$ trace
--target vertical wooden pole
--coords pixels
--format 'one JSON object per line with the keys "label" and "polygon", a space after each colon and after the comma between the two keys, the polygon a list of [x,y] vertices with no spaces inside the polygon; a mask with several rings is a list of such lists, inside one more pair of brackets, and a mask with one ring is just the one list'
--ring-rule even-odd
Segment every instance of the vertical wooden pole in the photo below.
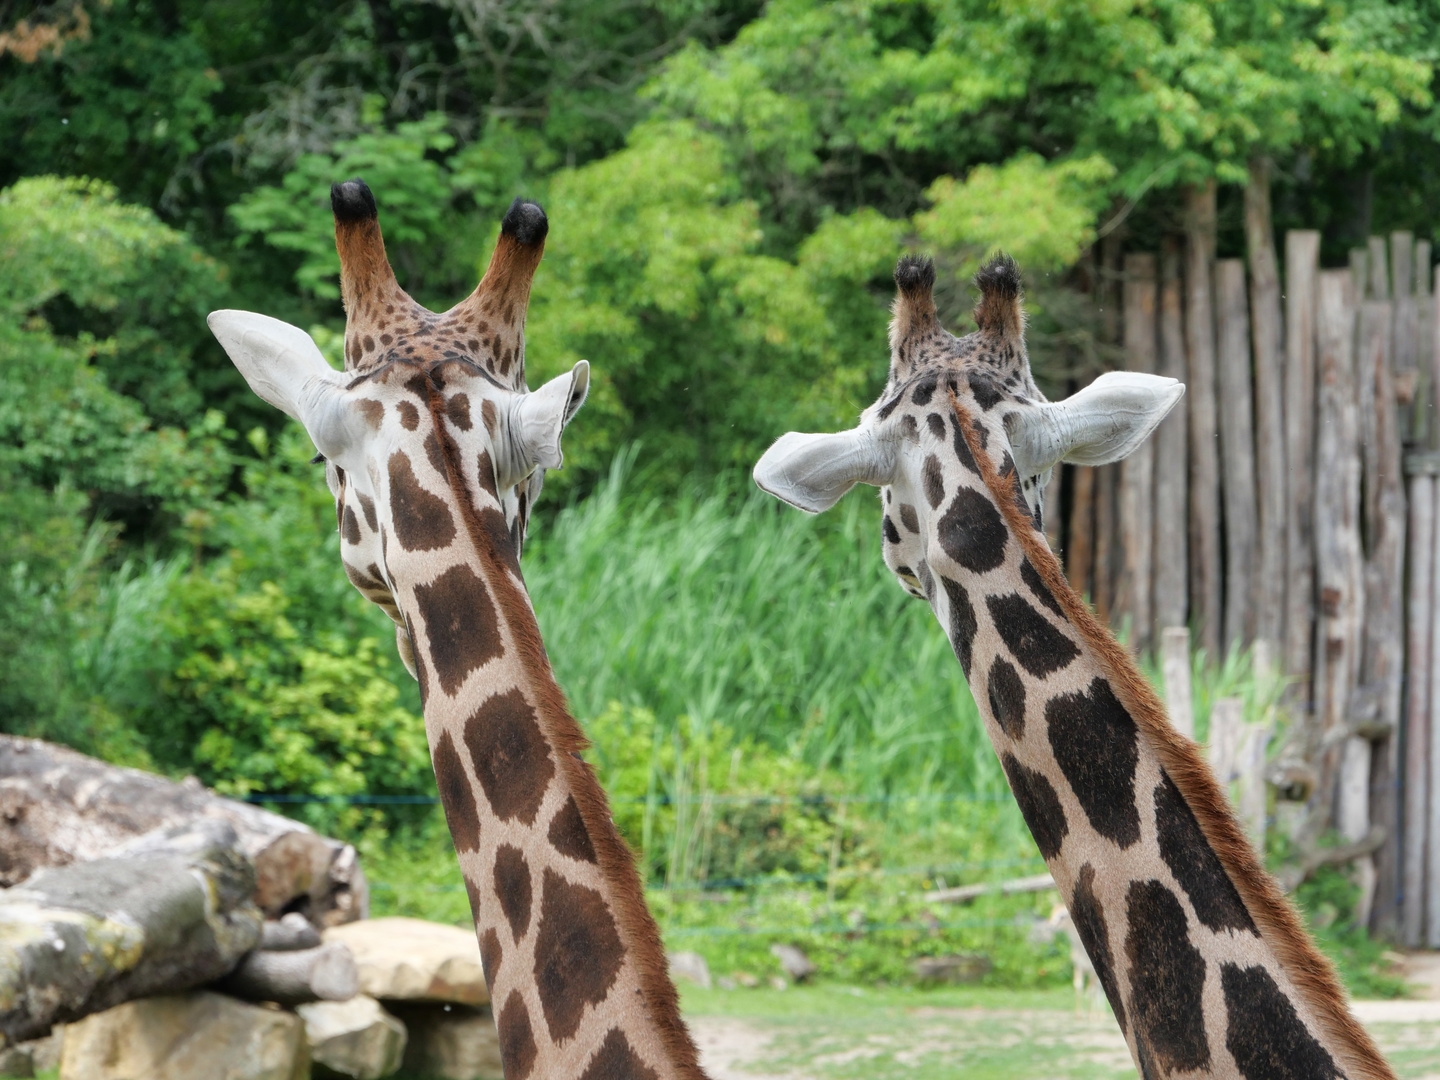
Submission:
{"label": "vertical wooden pole", "polygon": [[1094,558],[1095,468],[1076,465],[1073,469],[1073,489],[1066,565],[1071,585],[1083,596],[1089,597],[1093,604],[1092,574]]}
{"label": "vertical wooden pole", "polygon": [[1188,627],[1181,625],[1163,628],[1161,635],[1161,660],[1167,710],[1173,725],[1182,735],[1193,739],[1195,731],[1191,679],[1190,635]]}
{"label": "vertical wooden pole", "polygon": [[1433,628],[1432,580],[1435,514],[1435,486],[1433,477],[1426,474],[1412,475],[1409,484],[1409,577],[1407,603],[1407,650],[1408,658],[1404,750],[1405,771],[1401,929],[1403,945],[1417,948],[1423,939],[1425,909],[1426,859],[1428,831],[1430,732],[1431,723],[1429,671]]}
{"label": "vertical wooden pole", "polygon": [[1122,555],[1122,542],[1120,532],[1119,465],[1115,464],[1095,468],[1094,604],[1101,620],[1117,625],[1121,620],[1116,610],[1116,589]]}
{"label": "vertical wooden pole", "polygon": [[1050,481],[1044,492],[1044,522],[1046,539],[1050,547],[1058,553],[1062,551],[1062,543],[1063,525],[1062,516],[1065,494],[1065,483],[1066,467],[1062,464],[1058,464],[1053,467]]}
{"label": "vertical wooden pole", "polygon": [[[1120,519],[1120,466],[1116,464],[1098,468],[1095,480],[1094,602],[1100,618],[1115,625],[1123,621],[1124,612],[1117,610],[1118,588],[1124,565],[1124,558]],[[1105,342],[1113,346],[1121,346],[1123,337],[1123,315],[1122,308],[1124,261],[1122,232],[1112,232],[1100,242],[1101,272],[1099,282],[1101,301],[1102,330]]]}
{"label": "vertical wooden pole", "polygon": [[[1188,535],[1187,402],[1184,397],[1151,438],[1154,445],[1154,528],[1152,601],[1154,612],[1153,640],[1158,641],[1167,627],[1185,627],[1188,614]],[[1183,320],[1183,294],[1179,245],[1171,240],[1162,252],[1159,306],[1159,374],[1183,381],[1187,378]]]}
{"label": "vertical wooden pole", "polygon": [[1418,331],[1418,313],[1413,284],[1414,258],[1413,234],[1397,230],[1390,237],[1390,264],[1394,301],[1393,356],[1396,375],[1409,389],[1409,400],[1402,409],[1401,435],[1404,441],[1413,441],[1423,429],[1424,401],[1419,392],[1420,373],[1418,369],[1419,348]]}
{"label": "vertical wooden pole", "polygon": [[1435,729],[1435,709],[1440,700],[1440,628],[1434,625],[1440,606],[1440,545],[1440,482],[1431,474],[1432,500],[1437,516],[1436,528],[1428,552],[1420,552],[1419,557],[1429,559],[1431,592],[1429,617],[1432,623],[1427,669],[1429,726],[1429,799],[1426,846],[1426,883],[1424,887],[1426,915],[1425,941],[1431,949],[1440,948],[1440,800],[1435,797],[1440,788],[1440,738]]}
{"label": "vertical wooden pole", "polygon": [[1398,929],[1401,886],[1399,741],[1404,649],[1403,601],[1406,512],[1398,422],[1390,350],[1391,302],[1371,299],[1361,305],[1358,338],[1358,393],[1367,440],[1362,445],[1366,499],[1365,534],[1369,542],[1365,570],[1364,629],[1360,685],[1376,704],[1376,721],[1390,733],[1373,744],[1370,781],[1370,821],[1386,829],[1386,841],[1375,857],[1376,889],[1371,921],[1376,930],[1393,937]]}
{"label": "vertical wooden pole", "polygon": [[1226,259],[1215,262],[1215,294],[1221,462],[1223,474],[1225,553],[1225,650],[1245,646],[1253,638],[1255,625],[1257,498],[1249,323],[1244,264],[1240,259]]}
{"label": "vertical wooden pole", "polygon": [[1416,427],[1412,434],[1417,445],[1434,447],[1436,398],[1433,374],[1434,356],[1434,299],[1430,290],[1431,278],[1430,272],[1431,246],[1430,241],[1417,241],[1414,246],[1414,261],[1412,279],[1415,293],[1417,359],[1415,397]]}
{"label": "vertical wooden pole", "polygon": [[1286,263],[1285,300],[1286,309],[1285,364],[1287,499],[1286,530],[1287,589],[1283,665],[1285,672],[1297,679],[1295,694],[1302,710],[1311,699],[1309,680],[1313,634],[1314,554],[1313,550],[1315,451],[1315,305],[1320,235],[1314,231],[1289,231],[1286,237],[1285,259]]}
{"label": "vertical wooden pole", "polygon": [[1266,751],[1270,738],[1270,728],[1264,723],[1251,723],[1243,725],[1237,756],[1238,790],[1236,800],[1236,809],[1242,825],[1253,846],[1263,854],[1264,850],[1266,811],[1266,792],[1265,775]]}
{"label": "vertical wooden pole", "polygon": [[1237,778],[1240,746],[1243,735],[1243,701],[1237,697],[1219,698],[1213,702],[1209,719],[1208,744],[1208,754],[1211,770],[1228,798],[1231,793],[1230,784]]}
{"label": "vertical wooden pole", "polygon": [[[1320,272],[1317,307],[1317,368],[1320,406],[1317,419],[1317,459],[1325,464],[1317,473],[1315,504],[1316,568],[1320,614],[1314,668],[1317,727],[1324,737],[1334,737],[1347,727],[1350,699],[1358,677],[1360,631],[1363,617],[1363,554],[1360,537],[1360,468],[1358,418],[1355,397],[1355,286],[1349,270]],[[1343,755],[1327,752],[1321,762],[1319,798],[1328,799],[1338,778],[1334,822],[1346,839],[1360,840],[1368,833],[1369,743],[1361,737],[1343,739]]]}
{"label": "vertical wooden pole", "polygon": [[1286,500],[1283,354],[1280,291],[1270,204],[1270,161],[1260,156],[1252,161],[1245,196],[1245,217],[1250,283],[1251,317],[1254,369],[1256,476],[1258,502],[1255,607],[1255,632],[1257,637],[1278,644],[1283,641],[1283,622],[1285,611]]}
{"label": "vertical wooden pole", "polygon": [[1186,323],[1188,416],[1190,421],[1190,551],[1192,571],[1191,614],[1199,629],[1199,644],[1213,663],[1219,657],[1222,629],[1221,538],[1214,303],[1212,293],[1212,269],[1216,229],[1215,184],[1211,181],[1189,189],[1186,196]]}
{"label": "vertical wooden pole", "polygon": [[[1155,516],[1154,441],[1150,438],[1122,463],[1121,513],[1125,566],[1123,578],[1124,608],[1131,618],[1130,647],[1136,654],[1151,649],[1153,540]],[[1157,268],[1154,254],[1131,254],[1125,258],[1124,300],[1124,338],[1127,369],[1138,372],[1155,373],[1157,364]]]}

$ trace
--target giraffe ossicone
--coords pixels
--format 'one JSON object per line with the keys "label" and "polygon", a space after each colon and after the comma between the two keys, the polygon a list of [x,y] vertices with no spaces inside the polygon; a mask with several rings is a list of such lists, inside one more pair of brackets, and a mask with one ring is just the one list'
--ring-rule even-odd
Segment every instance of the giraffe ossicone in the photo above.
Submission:
{"label": "giraffe ossicone", "polygon": [[978,272],[977,332],[958,338],[941,328],[933,300],[934,266],[910,255],[897,265],[888,380],[880,397],[849,432],[783,435],[759,460],[753,474],[760,488],[809,513],[827,510],[858,482],[880,488],[883,560],[908,592],[927,601],[950,639],[1020,809],[1070,911],[1071,917],[1144,1080],[1173,1076],[1271,1080],[1342,1077],[1388,1080],[1394,1074],[1350,1013],[1336,975],[1250,847],[1195,744],[1177,733],[1133,660],[1069,585],[1043,534],[1044,492],[1054,466],[1063,460],[1092,466],[1122,459],[1148,436],[1184,394],[1176,381],[1129,373],[1108,374],[1063,402],[1047,402],[1032,380],[1026,349],[1018,267],[1001,255]]}
{"label": "giraffe ossicone", "polygon": [[306,332],[260,313],[215,311],[209,325],[255,393],[301,423],[324,459],[326,481],[335,497],[342,566],[354,586],[394,620],[400,655],[418,681],[437,786],[467,888],[495,1014],[506,1080],[699,1080],[701,1073],[631,855],[613,823],[603,790],[579,754],[587,744],[553,676],[518,563],[532,507],[547,469],[562,465],[561,436],[589,391],[589,368],[584,361],[530,393],[524,375],[524,322],[533,276],[541,258],[549,223],[539,205],[517,199],[506,214],[488,269],[472,295],[442,314],[430,313],[401,290],[386,257],[375,198],[363,181],[346,181],[331,190],[346,320],[344,372],[334,371]]}

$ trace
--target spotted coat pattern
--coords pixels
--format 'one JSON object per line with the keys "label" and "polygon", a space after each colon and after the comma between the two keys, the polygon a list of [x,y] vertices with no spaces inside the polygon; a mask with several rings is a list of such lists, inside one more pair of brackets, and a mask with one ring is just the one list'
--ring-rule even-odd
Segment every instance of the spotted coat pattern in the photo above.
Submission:
{"label": "spotted coat pattern", "polygon": [[439,792],[467,887],[494,1009],[507,1080],[698,1078],[695,1050],[681,1021],[655,926],[644,906],[632,858],[615,829],[601,787],[578,753],[586,744],[555,683],[520,571],[527,479],[502,490],[496,464],[507,453],[509,408],[523,391],[523,318],[530,280],[544,243],[544,215],[532,204],[519,204],[507,215],[497,252],[475,297],[441,317],[430,316],[401,293],[385,260],[372,196],[352,181],[333,194],[347,308],[348,406],[365,419],[364,444],[326,467],[336,502],[344,569],[351,582],[395,621],[401,650],[420,685],[425,723]]}
{"label": "spotted coat pattern", "polygon": [[890,378],[880,400],[861,417],[882,437],[901,440],[899,474],[881,493],[884,558],[907,591],[927,599],[949,637],[1026,821],[1059,887],[1143,1077],[1226,1077],[1259,1079],[1393,1076],[1366,1034],[1349,1016],[1338,982],[1249,848],[1193,743],[1177,735],[1131,660],[1068,585],[1041,532],[1044,477],[1019,477],[1007,448],[1012,414],[1041,399],[1028,374],[1017,269],[1003,257],[981,270],[977,333],[958,339],[940,328],[930,296],[933,270],[926,261],[903,259],[898,269]]}

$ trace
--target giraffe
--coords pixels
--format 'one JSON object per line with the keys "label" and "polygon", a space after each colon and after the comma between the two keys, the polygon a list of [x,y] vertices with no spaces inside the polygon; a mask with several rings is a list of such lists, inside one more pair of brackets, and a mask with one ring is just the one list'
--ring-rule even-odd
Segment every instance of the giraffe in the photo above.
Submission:
{"label": "giraffe", "polygon": [[977,273],[976,332],[958,339],[940,326],[933,298],[934,264],[911,255],[897,263],[887,384],[849,432],[783,435],[754,466],[759,487],[810,514],[826,510],[858,481],[881,489],[884,561],[909,593],[927,600],[953,646],[1022,814],[1058,886],[1142,1077],[1389,1078],[1394,1075],[1348,1009],[1340,983],[1249,845],[1194,743],[1176,732],[1136,664],[1068,584],[1042,533],[1044,491],[1053,467],[1063,460],[1092,466],[1120,459],[1141,443],[1184,393],[1181,383],[1153,376],[1110,372],[1063,402],[1046,402],[1028,370],[1019,270],[1011,259],[997,255]]}
{"label": "giraffe", "polygon": [[211,313],[209,325],[253,390],[307,428],[335,498],[343,568],[351,583],[395,621],[399,653],[420,687],[425,725],[440,798],[465,880],[496,1020],[506,1080],[695,1080],[702,1076],[630,852],[615,830],[603,790],[578,753],[587,745],[553,676],[518,563],[529,517],[546,469],[561,466],[560,436],[589,390],[586,361],[530,394],[524,378],[524,318],[549,223],[539,205],[517,199],[507,212],[488,268],[474,293],[444,314],[431,314],[402,291],[387,260],[374,196],[361,180],[333,185],[331,198],[347,319],[343,373],[331,369],[308,334],[277,320],[240,310]]}

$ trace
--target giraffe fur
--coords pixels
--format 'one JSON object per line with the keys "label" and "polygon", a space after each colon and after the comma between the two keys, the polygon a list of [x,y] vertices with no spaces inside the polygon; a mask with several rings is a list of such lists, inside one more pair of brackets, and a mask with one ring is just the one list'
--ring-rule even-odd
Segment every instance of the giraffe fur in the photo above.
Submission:
{"label": "giraffe fur", "polygon": [[[783,436],[755,467],[759,486],[806,511],[824,510],[854,481],[880,488],[883,559],[906,591],[927,601],[951,641],[1017,802],[1060,891],[1142,1076],[1280,1080],[1291,1077],[1391,1078],[1393,1073],[1347,1008],[1341,984],[1248,844],[1196,745],[1178,734],[1132,659],[1069,585],[1043,534],[1044,491],[1051,467],[1064,457],[1094,465],[1120,456],[1151,431],[1184,391],[1172,381],[1140,376],[1113,378],[1062,403],[1047,403],[1030,377],[1018,268],[1002,256],[980,270],[976,333],[957,339],[935,321],[930,263],[908,256],[897,267],[890,370],[885,389],[851,432]],[[1053,456],[1032,449],[1061,446]]]}
{"label": "giraffe fur", "polygon": [[442,316],[431,315],[402,292],[387,262],[374,197],[362,182],[350,180],[331,189],[347,319],[345,372],[331,371],[304,332],[251,313],[215,312],[210,324],[255,391],[305,424],[322,455],[336,506],[343,570],[357,589],[395,621],[400,654],[418,681],[437,786],[468,893],[495,1014],[506,1080],[696,1080],[702,1075],[632,857],[613,824],[604,791],[581,755],[587,744],[552,673],[519,563],[530,508],[546,467],[559,466],[559,435],[585,397],[586,365],[529,394],[523,376],[523,325],[532,277],[549,227],[541,207],[518,200],[506,215],[491,263],[474,294]]}

